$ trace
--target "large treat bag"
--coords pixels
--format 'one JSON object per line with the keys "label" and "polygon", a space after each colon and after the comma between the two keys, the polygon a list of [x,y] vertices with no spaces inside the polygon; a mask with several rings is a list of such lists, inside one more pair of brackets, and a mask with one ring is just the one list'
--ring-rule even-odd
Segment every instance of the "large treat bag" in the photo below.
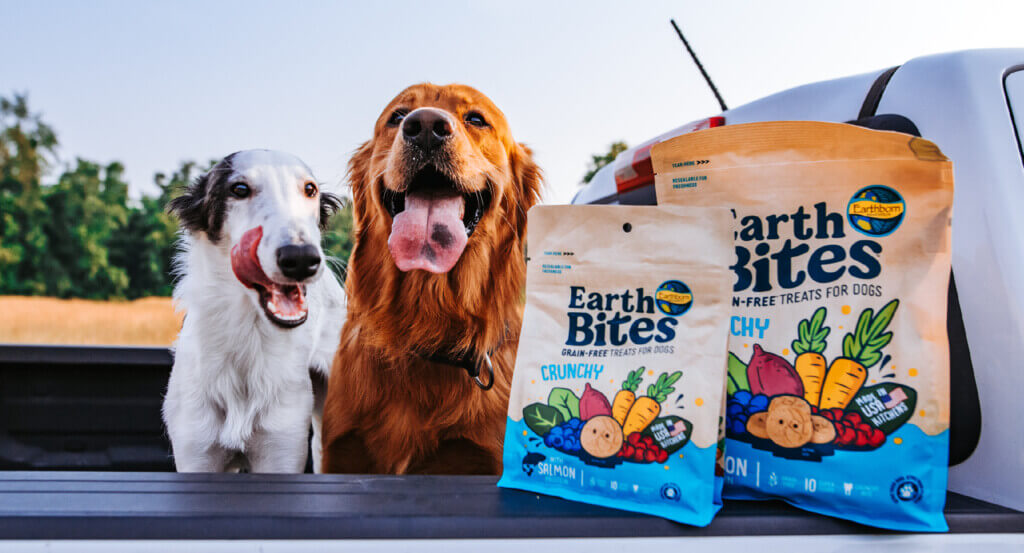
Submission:
{"label": "large treat bag", "polygon": [[731,217],[727,209],[602,206],[538,206],[529,211],[526,306],[516,362],[504,446],[504,471],[499,485],[660,516],[693,525],[707,525],[721,506],[721,480],[715,473],[724,398],[730,273],[727,268],[732,256]]}
{"label": "large treat bag", "polygon": [[776,122],[730,126],[680,136],[652,148],[659,205],[726,206],[732,210],[735,250],[731,263],[732,315],[728,322],[729,340],[725,497],[747,499],[781,498],[799,507],[879,527],[901,530],[946,531],[942,510],[945,503],[949,428],[949,361],[946,325],[953,190],[952,165],[932,142],[900,133],[873,131],[842,124],[807,122]]}

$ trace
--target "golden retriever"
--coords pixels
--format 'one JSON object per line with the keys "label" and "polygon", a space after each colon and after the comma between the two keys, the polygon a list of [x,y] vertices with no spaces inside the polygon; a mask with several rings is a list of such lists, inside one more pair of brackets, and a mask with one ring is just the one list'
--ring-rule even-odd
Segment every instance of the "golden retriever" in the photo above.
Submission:
{"label": "golden retriever", "polygon": [[407,88],[390,102],[376,122],[373,138],[358,148],[348,167],[354,207],[354,246],[347,272],[348,315],[328,387],[324,416],[323,464],[325,472],[368,473],[496,474],[499,470],[509,391],[522,316],[525,275],[524,243],[527,210],[539,200],[541,176],[528,148],[514,141],[503,113],[483,94],[468,86],[420,84]]}

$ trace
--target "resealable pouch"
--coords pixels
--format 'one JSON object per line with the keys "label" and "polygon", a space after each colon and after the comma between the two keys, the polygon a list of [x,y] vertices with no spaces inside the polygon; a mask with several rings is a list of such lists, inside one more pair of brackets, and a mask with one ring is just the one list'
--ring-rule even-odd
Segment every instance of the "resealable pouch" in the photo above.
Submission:
{"label": "resealable pouch", "polygon": [[707,525],[721,506],[721,477],[715,474],[722,444],[719,434],[724,409],[729,282],[728,265],[732,255],[731,217],[727,209],[604,206],[537,206],[528,214],[526,304],[511,393],[504,445],[503,474],[498,486],[527,490],[595,504],[651,514],[694,525]]}
{"label": "resealable pouch", "polygon": [[902,133],[874,131],[843,124],[811,122],[770,122],[721,127],[684,135],[656,145],[652,149],[658,204],[731,208],[735,245],[731,263],[732,314],[728,321],[729,341],[725,497],[745,499],[781,498],[796,506],[869,525],[899,530],[943,531],[949,442],[949,356],[946,323],[951,254],[952,164],[932,142]]}

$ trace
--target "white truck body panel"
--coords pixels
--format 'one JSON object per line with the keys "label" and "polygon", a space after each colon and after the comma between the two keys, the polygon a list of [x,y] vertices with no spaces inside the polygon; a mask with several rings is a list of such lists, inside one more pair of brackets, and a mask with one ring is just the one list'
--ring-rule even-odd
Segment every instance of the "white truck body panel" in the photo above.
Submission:
{"label": "white truck body panel", "polygon": [[967,461],[950,469],[949,489],[1014,509],[1024,509],[1024,433],[1012,423],[1024,416],[1021,400],[1024,387],[1024,220],[1017,211],[1024,202],[1024,166],[1002,82],[1007,70],[1024,62],[1024,50],[993,50],[931,56],[910,61],[895,73],[879,105],[878,113],[899,113],[914,121],[923,135],[936,143],[954,163],[953,261],[982,413],[982,428],[978,447]]}

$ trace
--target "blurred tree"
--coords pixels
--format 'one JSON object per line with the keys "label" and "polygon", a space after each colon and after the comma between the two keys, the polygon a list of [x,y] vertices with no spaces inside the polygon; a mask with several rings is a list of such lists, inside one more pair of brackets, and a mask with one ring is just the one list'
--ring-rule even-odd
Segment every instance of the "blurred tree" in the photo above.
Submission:
{"label": "blurred tree", "polygon": [[173,279],[172,275],[173,259],[177,246],[177,222],[174,217],[165,211],[166,204],[176,195],[199,173],[195,162],[185,161],[169,178],[162,172],[154,175],[154,181],[160,192],[156,198],[145,196],[141,199],[140,206],[131,208],[124,228],[114,236],[109,245],[111,262],[117,266],[123,268],[129,279],[129,284],[126,294],[129,299],[152,295],[169,296],[173,290]]}
{"label": "blurred tree", "polygon": [[592,155],[592,159],[588,169],[580,184],[587,184],[600,169],[614,161],[618,154],[629,148],[624,141],[618,141],[611,144],[607,153],[600,155]]}
{"label": "blurred tree", "polygon": [[[204,170],[214,166],[215,159],[204,166],[187,160],[169,175],[160,172],[153,177],[160,194],[130,202],[122,164],[116,161],[105,165],[80,158],[63,169],[56,183],[45,185],[41,182],[57,162],[57,138],[53,130],[29,109],[26,95],[15,94],[10,99],[0,95],[0,294],[46,295],[103,299],[169,295],[173,288],[172,266],[179,236],[177,220],[165,211],[166,204]],[[324,249],[335,272],[342,278],[352,247],[352,207],[347,204],[336,213],[323,233]]]}
{"label": "blurred tree", "polygon": [[346,198],[343,206],[330,219],[327,227],[322,233],[322,242],[325,255],[340,281],[344,282],[347,266],[353,245],[352,234],[353,218],[351,201]]}
{"label": "blurred tree", "polygon": [[123,236],[129,217],[127,185],[123,180],[123,166],[116,161],[104,167],[79,158],[74,168],[66,170],[60,177],[57,184],[45,190],[44,201],[49,212],[41,224],[49,245],[46,255],[39,261],[45,270],[36,277],[44,282],[47,294],[63,297],[110,298],[126,297],[129,286],[129,278],[124,268],[112,263],[109,257],[109,246],[114,236]]}
{"label": "blurred tree", "polygon": [[26,95],[14,93],[13,98],[0,97],[0,289],[7,293],[40,294],[45,293],[45,286],[36,279],[42,269],[40,263],[47,251],[47,241],[39,222],[47,215],[40,180],[56,159],[57,137],[53,130],[36,114],[30,113]]}

